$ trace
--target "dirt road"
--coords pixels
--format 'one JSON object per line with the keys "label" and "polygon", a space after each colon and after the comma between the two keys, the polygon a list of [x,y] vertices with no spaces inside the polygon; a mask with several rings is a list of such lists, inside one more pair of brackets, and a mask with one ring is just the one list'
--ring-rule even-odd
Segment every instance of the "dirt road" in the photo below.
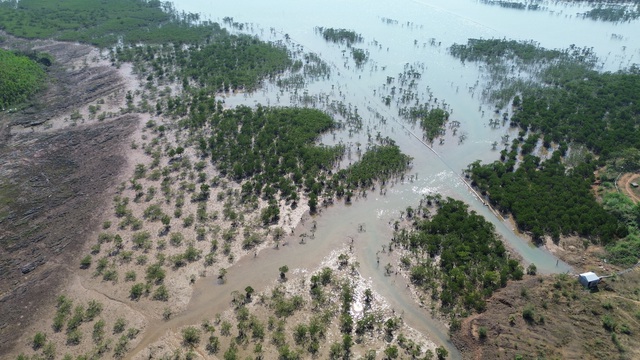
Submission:
{"label": "dirt road", "polygon": [[619,189],[633,201],[636,203],[640,202],[640,195],[639,197],[631,184],[640,180],[640,174],[632,173],[624,173],[620,178],[617,184]]}

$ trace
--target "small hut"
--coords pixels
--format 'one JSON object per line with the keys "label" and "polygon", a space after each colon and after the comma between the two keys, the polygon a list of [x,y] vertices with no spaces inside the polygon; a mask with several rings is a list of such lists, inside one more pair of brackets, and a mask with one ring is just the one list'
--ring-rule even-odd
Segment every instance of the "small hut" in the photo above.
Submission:
{"label": "small hut", "polygon": [[601,278],[593,272],[587,272],[579,275],[579,282],[584,286],[587,288],[592,288],[597,286]]}

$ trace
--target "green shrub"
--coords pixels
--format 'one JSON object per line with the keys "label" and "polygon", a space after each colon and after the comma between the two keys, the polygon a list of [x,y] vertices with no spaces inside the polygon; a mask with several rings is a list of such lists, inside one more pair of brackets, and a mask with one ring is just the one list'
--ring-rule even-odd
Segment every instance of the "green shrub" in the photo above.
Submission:
{"label": "green shrub", "polygon": [[126,335],[122,335],[118,340],[115,347],[114,348],[114,357],[118,358],[122,358],[125,354],[127,350],[129,344],[129,340]]}
{"label": "green shrub", "polygon": [[523,310],[522,315],[525,320],[530,323],[534,321],[535,313],[534,309],[532,305],[526,305]]}
{"label": "green shrub", "polygon": [[47,344],[43,349],[43,355],[44,359],[49,360],[54,360],[55,358],[56,352],[56,348],[55,343],[51,342],[50,340]]}
{"label": "green shrub", "polygon": [[145,285],[142,283],[138,283],[134,285],[133,285],[130,290],[130,298],[133,300],[139,300],[140,298],[143,294],[145,289]]}
{"label": "green shrub", "polygon": [[172,246],[179,247],[182,243],[184,239],[184,237],[182,233],[177,233],[173,232],[175,233],[171,233],[170,238],[170,242]]}
{"label": "green shrub", "polygon": [[99,302],[95,300],[90,300],[86,311],[85,314],[85,321],[90,322],[88,321],[93,321],[93,319],[97,316],[101,314],[103,307],[102,303]]}
{"label": "green shrub", "polygon": [[124,331],[127,323],[125,319],[123,318],[118,318],[114,324],[113,329],[113,333],[116,334],[120,333]]}
{"label": "green shrub", "polygon": [[631,335],[632,333],[631,329],[629,327],[626,323],[624,323],[619,326],[619,328],[620,332],[627,335]]}
{"label": "green shrub", "polygon": [[153,299],[155,300],[164,301],[168,301],[169,297],[169,293],[167,289],[164,285],[160,285],[155,291],[153,295]]}
{"label": "green shrub", "polygon": [[190,326],[182,330],[183,340],[183,344],[186,346],[193,347],[197,346],[200,341],[200,332],[197,328]]}
{"label": "green shrub", "polygon": [[530,275],[536,275],[537,273],[537,266],[536,268],[535,264],[531,263],[527,268],[527,274]]}
{"label": "green shrub", "polygon": [[93,327],[92,338],[95,343],[102,341],[104,334],[105,322],[103,319],[99,319],[99,320],[95,322]]}
{"label": "green shrub", "polygon": [[91,265],[92,261],[92,257],[89,255],[87,255],[81,259],[80,264],[81,269],[88,269]]}
{"label": "green shrub", "polygon": [[616,330],[617,324],[615,320],[612,316],[607,314],[602,317],[602,322],[603,326],[607,331],[612,332]]}
{"label": "green shrub", "polygon": [[37,350],[44,346],[46,342],[46,336],[45,334],[41,332],[37,332],[33,339],[32,348],[35,350]]}
{"label": "green shrub", "polygon": [[76,328],[71,331],[67,333],[67,344],[70,345],[76,345],[80,344],[82,338],[82,334],[80,330]]}
{"label": "green shrub", "polygon": [[69,320],[67,324],[67,332],[77,329],[80,324],[84,321],[85,315],[84,307],[80,305],[74,309],[74,312],[72,316]]}

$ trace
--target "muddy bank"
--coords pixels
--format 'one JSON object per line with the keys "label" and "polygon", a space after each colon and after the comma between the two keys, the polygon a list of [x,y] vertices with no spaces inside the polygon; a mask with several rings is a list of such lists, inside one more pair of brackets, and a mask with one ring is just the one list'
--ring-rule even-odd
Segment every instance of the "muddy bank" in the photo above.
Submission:
{"label": "muddy bank", "polygon": [[5,36],[5,41],[0,46],[7,48],[33,49],[51,54],[55,59],[48,72],[50,77],[48,87],[37,95],[33,103],[12,114],[0,113],[0,243],[0,314],[0,355],[9,352],[15,341],[30,322],[42,319],[39,311],[46,302],[56,300],[53,295],[69,274],[77,265],[79,252],[92,232],[102,209],[108,208],[112,190],[121,180],[119,175],[126,164],[123,149],[138,121],[135,115],[114,116],[105,121],[82,124],[70,123],[51,131],[53,119],[63,117],[94,101],[123,91],[123,80],[116,70],[99,61],[91,62],[88,57],[96,50],[88,46],[45,41],[29,42]]}

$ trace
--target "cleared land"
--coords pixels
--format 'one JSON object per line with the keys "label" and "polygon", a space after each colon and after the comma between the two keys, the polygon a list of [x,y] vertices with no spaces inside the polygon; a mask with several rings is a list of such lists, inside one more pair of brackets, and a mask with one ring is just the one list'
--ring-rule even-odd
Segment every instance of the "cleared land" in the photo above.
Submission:
{"label": "cleared land", "polygon": [[[125,82],[116,69],[90,60],[93,48],[88,46],[41,41],[35,42],[19,42],[4,34],[4,46],[22,46],[51,54],[56,60],[49,71],[53,80],[32,105],[14,114],[2,114],[0,133],[0,209],[1,246],[0,257],[0,333],[0,354],[8,351],[25,328],[30,324],[43,319],[43,309],[56,299],[50,295],[69,278],[74,266],[86,240],[93,232],[103,209],[107,208],[112,190],[120,180],[118,176],[128,166],[122,149],[137,123],[137,116],[128,114],[114,116],[99,122],[70,121],[70,115],[78,108],[101,99],[117,101],[118,96],[124,98]],[[60,120],[60,129],[42,125],[48,120]]]}
{"label": "cleared land", "polygon": [[640,305],[638,291],[640,284],[640,272],[636,270],[621,276],[604,280],[597,291],[591,292],[583,288],[574,276],[562,275],[539,277],[529,277],[522,282],[513,282],[493,296],[488,302],[486,312],[471,316],[463,321],[461,330],[453,334],[452,338],[457,347],[463,352],[465,359],[533,359],[537,358],[556,359],[637,359],[640,353],[634,339],[640,328]]}

